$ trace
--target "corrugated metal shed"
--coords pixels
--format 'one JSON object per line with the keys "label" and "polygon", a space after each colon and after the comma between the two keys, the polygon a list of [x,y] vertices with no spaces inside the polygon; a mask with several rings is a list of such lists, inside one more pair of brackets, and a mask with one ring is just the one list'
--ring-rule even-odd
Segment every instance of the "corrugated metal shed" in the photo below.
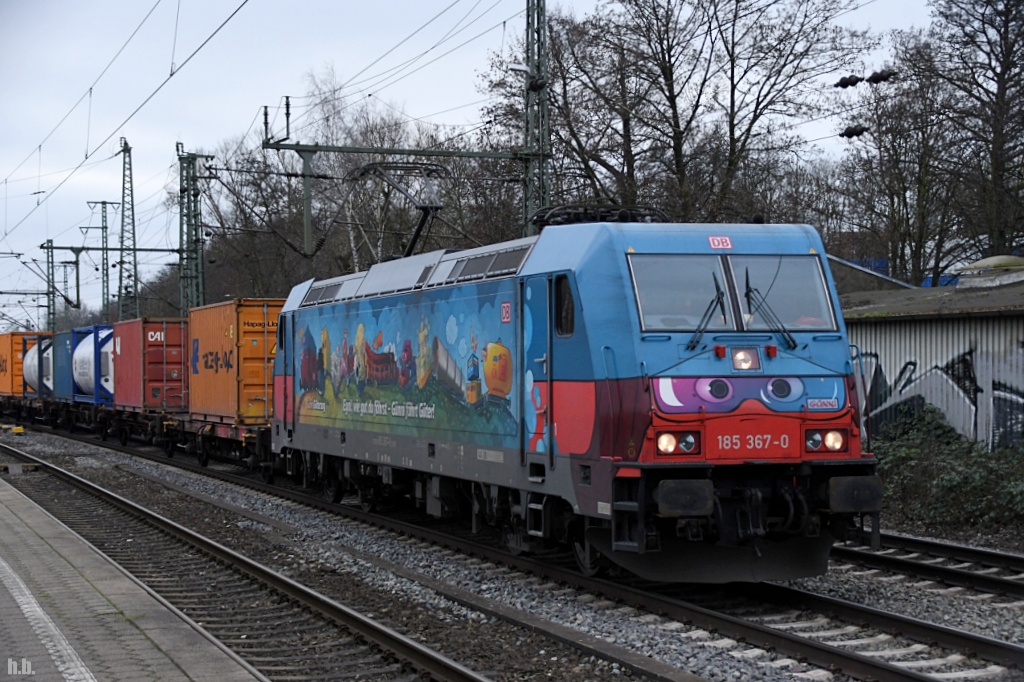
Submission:
{"label": "corrugated metal shed", "polygon": [[864,361],[869,427],[874,435],[882,423],[895,417],[902,406],[916,408],[928,402],[945,413],[947,421],[966,437],[987,443],[991,448],[1020,447],[1024,440],[1024,282],[1002,272],[962,278],[960,286],[863,292],[840,296],[851,343],[858,347]]}

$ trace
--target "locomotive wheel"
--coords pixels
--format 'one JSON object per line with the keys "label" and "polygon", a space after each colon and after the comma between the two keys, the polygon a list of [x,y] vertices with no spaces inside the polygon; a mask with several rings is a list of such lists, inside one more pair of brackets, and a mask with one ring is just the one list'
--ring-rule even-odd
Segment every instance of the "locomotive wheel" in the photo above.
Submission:
{"label": "locomotive wheel", "polygon": [[501,527],[501,535],[502,543],[505,547],[512,555],[517,556],[521,555],[525,551],[523,534],[520,528],[507,523]]}
{"label": "locomotive wheel", "polygon": [[373,488],[359,488],[358,491],[359,506],[363,511],[368,513],[374,511],[378,506],[379,500]]}
{"label": "locomotive wheel", "polygon": [[582,532],[573,533],[572,545],[574,558],[578,568],[583,575],[587,577],[594,577],[604,572],[607,567],[607,562],[601,554],[589,544],[583,536]]}
{"label": "locomotive wheel", "polygon": [[339,502],[342,496],[342,489],[341,484],[332,468],[328,468],[328,470],[323,478],[322,491],[323,498],[330,503],[335,503]]}
{"label": "locomotive wheel", "polygon": [[305,475],[304,468],[305,470],[305,464],[302,458],[296,455],[293,465],[292,471],[290,475],[292,482],[298,485],[304,485]]}

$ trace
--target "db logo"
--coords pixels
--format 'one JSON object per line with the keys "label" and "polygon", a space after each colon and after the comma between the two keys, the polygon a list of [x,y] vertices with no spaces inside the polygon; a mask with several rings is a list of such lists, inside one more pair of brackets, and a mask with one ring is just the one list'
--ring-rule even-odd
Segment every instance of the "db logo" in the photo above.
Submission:
{"label": "db logo", "polygon": [[715,249],[732,249],[731,239],[726,236],[709,236],[709,240],[710,248]]}
{"label": "db logo", "polygon": [[511,322],[511,302],[503,302],[501,305],[501,323],[506,324]]}

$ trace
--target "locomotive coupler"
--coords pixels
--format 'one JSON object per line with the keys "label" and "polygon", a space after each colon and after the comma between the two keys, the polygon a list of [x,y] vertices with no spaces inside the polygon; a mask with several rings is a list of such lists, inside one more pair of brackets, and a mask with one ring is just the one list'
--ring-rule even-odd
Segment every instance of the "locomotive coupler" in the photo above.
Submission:
{"label": "locomotive coupler", "polygon": [[740,542],[755,538],[765,537],[766,533],[763,526],[761,514],[763,499],[760,489],[743,488],[740,492],[743,503],[736,511],[737,529]]}

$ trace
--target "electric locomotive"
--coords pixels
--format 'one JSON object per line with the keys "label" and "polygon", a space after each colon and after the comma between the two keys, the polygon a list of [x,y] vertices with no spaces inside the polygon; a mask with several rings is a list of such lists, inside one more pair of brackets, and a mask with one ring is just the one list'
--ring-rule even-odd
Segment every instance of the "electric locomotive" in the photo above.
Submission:
{"label": "electric locomotive", "polygon": [[876,533],[881,491],[872,454],[863,453],[851,355],[834,285],[819,236],[809,225],[602,222],[548,225],[538,236],[459,252],[437,251],[381,263],[364,272],[295,286],[279,316],[269,459],[262,465],[321,482],[332,499],[351,488],[366,506],[409,500],[434,517],[466,517],[478,529],[494,527],[515,552],[567,546],[587,573],[617,565],[647,579],[704,582],[779,580],[823,573],[832,543],[871,519]]}

